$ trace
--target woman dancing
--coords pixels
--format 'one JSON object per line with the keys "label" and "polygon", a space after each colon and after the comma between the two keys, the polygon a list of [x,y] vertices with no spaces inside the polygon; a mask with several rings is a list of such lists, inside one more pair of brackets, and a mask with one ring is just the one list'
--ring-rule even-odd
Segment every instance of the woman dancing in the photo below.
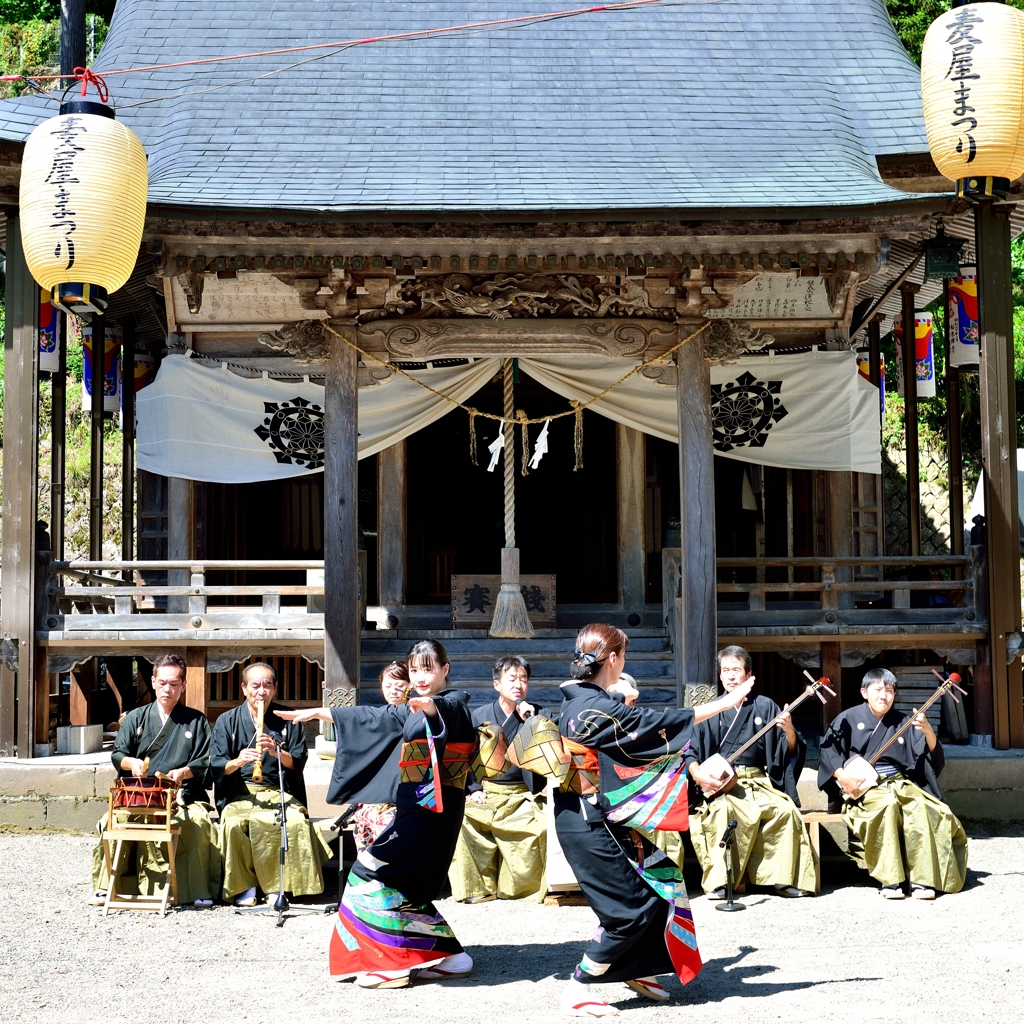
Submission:
{"label": "woman dancing", "polygon": [[662,1002],[670,997],[655,976],[675,971],[683,985],[693,979],[702,967],[681,870],[661,851],[635,829],[639,827],[685,830],[687,826],[685,760],[681,755],[692,738],[692,726],[742,702],[751,686],[741,687],[715,701],[693,708],[656,710],[629,706],[612,691],[623,669],[628,638],[621,630],[606,624],[590,624],[579,633],[570,672],[576,681],[565,682],[558,730],[575,766],[555,796],[556,831],[563,851],[600,925],[561,997],[561,1010],[568,1015],[596,1017],[617,1013],[615,1008],[591,993],[592,983],[623,982],[645,997]]}
{"label": "woman dancing", "polygon": [[398,767],[399,779],[395,789],[396,819],[365,849],[361,850],[346,882],[330,946],[330,968],[332,975],[356,974],[356,983],[363,988],[395,988],[408,986],[412,969],[421,968],[417,982],[467,976],[474,963],[433,903],[444,885],[461,826],[465,801],[464,786],[477,734],[470,717],[468,693],[446,689],[450,665],[444,646],[434,641],[422,641],[411,648],[406,658],[413,694],[407,704],[333,709],[317,708],[289,713],[290,719],[301,722],[317,719],[334,723],[337,751],[329,797],[330,802],[379,801],[368,786]]}

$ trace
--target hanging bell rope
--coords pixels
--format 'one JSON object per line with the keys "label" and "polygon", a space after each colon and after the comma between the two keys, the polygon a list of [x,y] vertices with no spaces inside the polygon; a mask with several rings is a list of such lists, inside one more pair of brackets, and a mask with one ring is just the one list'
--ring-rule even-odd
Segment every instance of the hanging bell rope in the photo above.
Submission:
{"label": "hanging bell rope", "polygon": [[[520,586],[519,571],[519,551],[516,546],[515,527],[515,478],[514,435],[515,417],[513,387],[513,359],[503,359],[502,364],[503,388],[503,409],[502,426],[504,438],[503,460],[504,480],[504,511],[505,545],[501,553],[501,584],[489,633],[492,637],[515,639],[531,638],[534,634]],[[519,422],[525,424],[525,416]]]}

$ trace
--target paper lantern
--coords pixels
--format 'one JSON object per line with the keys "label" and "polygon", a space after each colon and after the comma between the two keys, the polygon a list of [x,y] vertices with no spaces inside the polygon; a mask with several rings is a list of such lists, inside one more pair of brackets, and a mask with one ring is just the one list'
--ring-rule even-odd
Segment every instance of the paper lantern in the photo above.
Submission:
{"label": "paper lantern", "polygon": [[108,296],[123,286],[135,268],[143,233],[148,187],[147,159],[137,135],[114,119],[113,111],[103,103],[78,100],[63,104],[59,115],[39,124],[27,140],[23,154],[20,193],[22,243],[28,268],[45,293],[51,294],[56,305],[78,314],[105,310]]}
{"label": "paper lantern", "polygon": [[972,266],[963,266],[960,276],[950,282],[949,289],[950,298],[949,319],[949,362],[951,366],[977,368],[979,361],[979,348],[978,297],[976,268]]}
{"label": "paper lantern", "polygon": [[[859,375],[870,383],[870,368],[869,349],[857,349],[857,365]],[[885,407],[885,371],[884,354],[879,352],[879,383],[880,413],[884,417]]]}
{"label": "paper lantern", "polygon": [[1024,13],[1001,3],[987,2],[955,7],[935,20],[926,34],[922,52],[922,99],[930,152],[940,173],[958,183],[958,193],[969,196],[1009,194],[1009,182],[1024,173]]}
{"label": "paper lantern", "polygon": [[[121,377],[118,357],[121,346],[121,328],[107,326],[105,330],[104,361],[103,412],[112,414],[119,411]],[[92,360],[93,356],[92,329],[89,325],[82,328],[83,354],[83,379],[82,408],[84,413],[90,413],[92,409]]]}
{"label": "paper lantern", "polygon": [[43,372],[57,373],[60,369],[59,326],[59,317],[58,312],[51,303],[48,296],[44,296],[43,300],[40,305],[39,324],[39,358],[38,369]]}
{"label": "paper lantern", "polygon": [[141,390],[153,382],[156,370],[154,357],[147,353],[136,353],[134,359],[134,389],[130,385],[131,376],[122,363],[120,369],[120,398],[119,429],[123,429],[126,406],[135,411],[134,399]]}
{"label": "paper lantern", "polygon": [[[933,328],[931,313],[919,312],[915,316],[917,398],[933,398],[936,394],[936,387],[934,365]],[[900,396],[904,397],[903,358],[902,352],[903,340],[902,318],[894,320],[894,335],[897,352],[898,392]]]}

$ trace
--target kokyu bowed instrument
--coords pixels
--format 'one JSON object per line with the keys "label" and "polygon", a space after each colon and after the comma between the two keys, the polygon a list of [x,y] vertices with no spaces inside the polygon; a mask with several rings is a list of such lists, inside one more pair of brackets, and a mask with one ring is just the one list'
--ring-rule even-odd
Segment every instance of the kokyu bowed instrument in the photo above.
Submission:
{"label": "kokyu bowed instrument", "polygon": [[949,692],[955,702],[960,702],[953,690],[959,691],[962,695],[967,693],[958,685],[962,678],[956,673],[951,673],[945,680],[937,670],[932,669],[933,674],[942,682],[922,707],[906,718],[887,741],[869,758],[858,755],[851,756],[845,763],[843,767],[846,772],[854,776],[856,785],[853,791],[843,787],[844,798],[858,799],[871,789],[878,785],[879,777],[875,765],[884,755],[913,725],[918,715],[923,715],[944,693]]}
{"label": "kokyu bowed instrument", "polygon": [[709,800],[720,794],[729,792],[736,784],[737,778],[734,765],[741,756],[780,723],[784,715],[789,714],[805,700],[814,695],[825,705],[828,699],[819,691],[823,690],[834,697],[835,693],[830,686],[830,681],[826,676],[816,680],[805,670],[804,674],[812,682],[799,697],[786,707],[743,745],[726,757],[718,753],[711,755],[699,767],[703,774],[710,773],[714,779],[718,780],[718,784],[710,789],[702,787],[705,797]]}

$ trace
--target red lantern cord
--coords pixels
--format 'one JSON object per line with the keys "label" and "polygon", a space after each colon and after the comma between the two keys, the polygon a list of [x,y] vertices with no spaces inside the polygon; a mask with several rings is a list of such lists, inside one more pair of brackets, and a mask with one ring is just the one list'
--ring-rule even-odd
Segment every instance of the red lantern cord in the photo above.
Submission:
{"label": "red lantern cord", "polygon": [[[212,64],[317,50],[342,49],[357,45],[366,45],[433,37],[463,32],[508,27],[526,23],[541,22],[600,13],[607,13],[656,5],[675,6],[697,6],[727,2],[727,0],[692,0],[688,3],[674,3],[670,0],[620,0],[620,2],[498,19],[425,29],[407,31],[378,36],[244,53],[111,70],[105,72],[107,77],[129,74]],[[54,75],[33,75],[29,76],[0,76],[0,81],[8,81],[30,79],[38,82],[59,80],[70,76]]]}
{"label": "red lantern cord", "polygon": [[94,72],[90,68],[78,66],[74,70],[74,77],[82,83],[80,96],[85,97],[90,83],[94,86],[99,96],[100,101],[105,104],[109,102],[109,92],[104,78]]}

